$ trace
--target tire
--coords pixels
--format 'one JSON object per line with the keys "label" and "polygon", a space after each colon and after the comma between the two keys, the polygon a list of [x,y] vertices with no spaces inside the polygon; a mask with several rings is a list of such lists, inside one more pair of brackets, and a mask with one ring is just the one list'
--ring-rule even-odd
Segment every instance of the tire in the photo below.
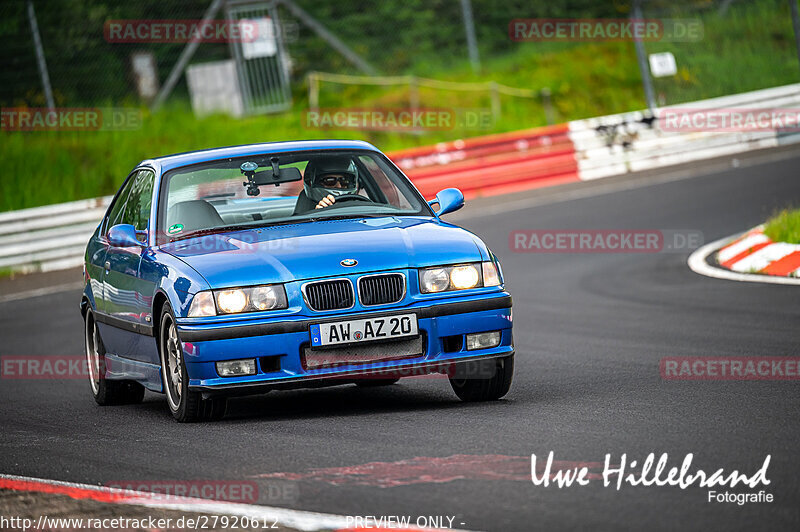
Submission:
{"label": "tire", "polygon": [[203,407],[203,411],[201,414],[202,419],[210,421],[217,421],[223,418],[227,409],[227,398],[223,397],[216,397],[207,399],[202,402]]}
{"label": "tire", "polygon": [[107,380],[105,376],[107,370],[104,346],[98,330],[94,316],[91,310],[87,310],[84,319],[85,352],[87,360],[91,393],[97,404],[103,406],[111,405],[138,404],[144,399],[145,388],[137,382],[126,380]]}
{"label": "tire", "polygon": [[401,379],[397,378],[388,378],[386,379],[365,379],[356,381],[355,384],[360,387],[367,388],[387,386],[392,385],[396,383]]}
{"label": "tire", "polygon": [[185,423],[206,420],[218,420],[224,417],[227,405],[227,398],[221,397],[203,399],[201,393],[189,390],[188,385],[189,380],[181,342],[178,336],[174,315],[169,304],[165,303],[161,313],[159,332],[158,345],[161,361],[161,375],[169,409],[175,419],[179,422]]}
{"label": "tire", "polygon": [[[470,402],[498,400],[507,394],[511,386],[514,368],[514,354],[504,358],[474,361],[457,364],[456,369],[456,375],[450,377],[450,383],[455,393],[462,401]],[[486,378],[471,377],[470,375],[487,375]]]}

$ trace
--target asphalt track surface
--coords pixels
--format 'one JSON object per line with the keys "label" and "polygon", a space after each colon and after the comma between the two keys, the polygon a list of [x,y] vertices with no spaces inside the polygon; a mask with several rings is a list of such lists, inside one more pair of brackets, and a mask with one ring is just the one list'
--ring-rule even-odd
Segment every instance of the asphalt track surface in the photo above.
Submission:
{"label": "asphalt track surface", "polygon": [[[799,157],[669,182],[637,184],[635,188],[526,208],[520,197],[483,200],[453,218],[482,237],[501,258],[514,304],[516,367],[513,388],[505,400],[490,404],[460,404],[445,380],[411,380],[383,389],[360,389],[354,386],[274,393],[232,401],[225,420],[211,424],[176,424],[169,415],[163,396],[148,393],[142,406],[96,407],[85,381],[0,380],[0,472],[97,484],[126,480],[252,479],[258,475],[283,473],[296,491],[289,501],[260,500],[264,503],[344,515],[455,516],[454,526],[474,530],[590,529],[609,530],[796,530],[800,522],[800,422],[800,384],[796,381],[664,381],[659,375],[659,360],[667,356],[797,356],[800,351],[800,291],[794,287],[733,282],[701,277],[685,265],[689,252],[648,254],[519,254],[509,250],[508,233],[518,229],[688,229],[701,231],[707,242],[758,224],[777,207],[800,203]],[[528,467],[531,452],[544,457],[552,449],[557,460],[601,463],[608,452],[616,463],[623,452],[632,460],[666,452],[676,467],[687,453],[695,453],[694,467],[755,472],[769,453],[772,503],[709,503],[705,488],[623,486],[620,492],[595,480],[589,486],[560,489],[532,485]],[[74,355],[83,352],[77,290],[0,304],[0,355]],[[739,487],[727,491],[758,491]]]}

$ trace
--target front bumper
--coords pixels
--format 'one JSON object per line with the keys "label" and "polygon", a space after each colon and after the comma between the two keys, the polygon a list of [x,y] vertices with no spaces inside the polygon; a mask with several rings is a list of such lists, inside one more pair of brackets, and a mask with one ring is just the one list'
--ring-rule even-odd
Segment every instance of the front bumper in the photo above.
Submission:
{"label": "front bumper", "polygon": [[[491,296],[458,298],[442,301],[421,301],[412,305],[375,312],[349,312],[318,318],[299,316],[295,319],[262,320],[210,326],[178,322],[179,335],[183,342],[190,389],[211,393],[237,394],[242,393],[257,393],[273,388],[292,388],[318,385],[333,381],[385,376],[392,377],[441,372],[456,362],[513,355],[511,296],[505,292],[497,292]],[[335,367],[308,369],[304,367],[302,354],[310,342],[309,325],[329,321],[337,321],[374,316],[413,313],[417,315],[419,329],[423,342],[423,353],[412,357],[389,361],[339,365]],[[464,340],[457,350],[446,340],[471,333],[501,331],[500,345],[493,348],[467,351]],[[259,360],[257,374],[239,377],[218,377],[215,361],[255,358]],[[262,367],[263,357],[280,357],[279,369]]]}

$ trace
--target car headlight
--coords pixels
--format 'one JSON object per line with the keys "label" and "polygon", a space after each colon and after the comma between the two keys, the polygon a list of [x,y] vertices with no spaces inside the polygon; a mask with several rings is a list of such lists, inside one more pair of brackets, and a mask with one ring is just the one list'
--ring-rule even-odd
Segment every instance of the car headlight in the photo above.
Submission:
{"label": "car headlight", "polygon": [[482,262],[483,285],[487,287],[492,286],[498,286],[501,284],[501,280],[500,273],[498,269],[498,265],[494,262],[490,261]]}
{"label": "car headlight", "polygon": [[487,286],[497,286],[501,284],[498,270],[493,262],[478,263],[439,267],[421,269],[419,273],[420,289],[421,293],[434,293],[453,290],[461,290]]}
{"label": "car headlight", "polygon": [[446,291],[448,289],[450,282],[449,273],[446,268],[434,268],[430,269],[422,270],[420,280],[421,291],[425,293]]}
{"label": "car headlight", "polygon": [[230,290],[223,290],[215,293],[219,309],[224,313],[240,313],[248,306],[248,298],[246,293],[240,289],[232,289]]}
{"label": "car headlight", "polygon": [[220,314],[230,314],[282,309],[288,308],[287,298],[283,285],[263,285],[258,286],[198,292],[193,299],[189,312],[189,317],[216,316],[218,308]]}
{"label": "car headlight", "polygon": [[480,275],[477,268],[472,265],[454,267],[450,273],[450,278],[451,286],[455,289],[467,289],[476,287],[480,281]]}
{"label": "car headlight", "polygon": [[[281,296],[283,291],[282,287],[278,287],[271,285],[264,286],[259,286],[251,289],[250,300],[252,307],[258,310],[272,310],[279,306],[281,302]],[[285,297],[283,302],[285,303]]]}
{"label": "car headlight", "polygon": [[211,291],[204,291],[196,294],[191,304],[188,316],[191,317],[195,317],[216,316],[216,309]]}

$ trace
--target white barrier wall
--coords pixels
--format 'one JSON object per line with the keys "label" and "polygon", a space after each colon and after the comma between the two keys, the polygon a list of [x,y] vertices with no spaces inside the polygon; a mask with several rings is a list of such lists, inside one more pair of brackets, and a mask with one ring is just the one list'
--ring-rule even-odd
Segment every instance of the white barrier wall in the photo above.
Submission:
{"label": "white barrier wall", "polygon": [[15,211],[0,213],[0,270],[10,270],[24,272],[58,270],[81,266],[87,242],[103,215],[112,197],[107,196],[98,198]]}
{"label": "white barrier wall", "polygon": [[800,84],[789,85],[656,109],[656,120],[649,120],[649,113],[640,111],[569,122],[570,137],[574,144],[579,176],[583,181],[716,157],[800,141],[800,134],[774,131],[664,131],[658,118],[673,109],[755,109],[800,108]]}

